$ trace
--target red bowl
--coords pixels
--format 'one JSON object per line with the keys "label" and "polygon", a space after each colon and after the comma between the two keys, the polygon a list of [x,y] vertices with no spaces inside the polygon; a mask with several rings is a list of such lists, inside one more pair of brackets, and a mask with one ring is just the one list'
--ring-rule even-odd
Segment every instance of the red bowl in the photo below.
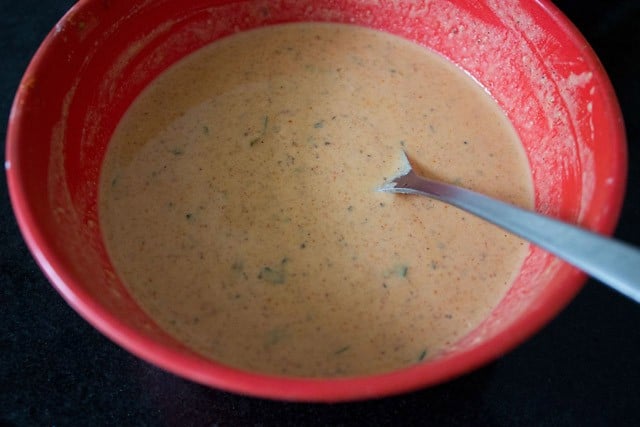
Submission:
{"label": "red bowl", "polygon": [[486,88],[508,115],[523,142],[531,166],[537,210],[606,234],[613,230],[620,210],[626,174],[626,146],[621,114],[612,87],[598,59],[574,26],[548,1],[437,0],[432,2],[343,0],[214,1],[132,0],[125,2],[80,0],[53,29],[36,53],[21,82],[10,116],[5,164],[12,203],[25,240],[49,280],[73,308],[100,331],[126,349],[161,368],[203,384],[240,393],[287,400],[338,401],[377,397],[437,384],[467,372],[497,358],[533,334],[562,309],[579,290],[585,278],[580,272],[533,246],[513,287],[487,320],[445,354],[435,360],[387,374],[337,379],[307,379],[279,377],[240,371],[201,357],[164,333],[133,301],[108,260],[101,236],[96,207],[100,167],[112,131],[133,99],[160,72],[187,54],[219,38],[254,27],[294,21],[327,21],[356,24],[386,31],[420,43],[450,59]]}

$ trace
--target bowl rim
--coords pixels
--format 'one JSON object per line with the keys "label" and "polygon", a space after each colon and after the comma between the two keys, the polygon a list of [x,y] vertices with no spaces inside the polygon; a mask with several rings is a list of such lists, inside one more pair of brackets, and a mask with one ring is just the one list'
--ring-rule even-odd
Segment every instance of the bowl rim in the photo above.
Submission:
{"label": "bowl rim", "polygon": [[[19,228],[30,251],[49,281],[68,304],[83,318],[115,343],[144,360],[174,374],[208,386],[247,395],[280,400],[325,402],[348,401],[376,398],[406,392],[441,383],[469,372],[503,355],[537,332],[565,307],[579,291],[586,278],[584,274],[574,269],[568,273],[565,286],[552,294],[543,294],[535,306],[490,340],[473,347],[470,351],[446,356],[424,364],[411,366],[397,371],[369,376],[321,379],[305,378],[291,378],[248,372],[226,366],[197,355],[169,348],[143,335],[124,323],[93,299],[64,267],[54,247],[46,238],[38,220],[30,209],[25,186],[21,179],[21,135],[28,124],[21,122],[22,104],[28,77],[41,68],[57,35],[53,28],[35,53],[22,78],[12,105],[7,132],[5,166],[10,197]],[[627,165],[626,139],[622,115],[614,90],[598,58],[580,32],[559,9],[548,0],[535,0],[546,14],[576,45],[581,47],[587,60],[591,62],[594,73],[600,73],[605,90],[609,117],[617,117],[616,135],[611,136],[613,141],[619,141],[617,157],[619,164],[615,173],[620,184],[612,189],[611,196],[612,214],[603,216],[595,226],[600,233],[612,234],[620,214],[625,188]],[[81,0],[72,6],[56,25],[62,25],[78,12],[96,2],[89,0]]]}

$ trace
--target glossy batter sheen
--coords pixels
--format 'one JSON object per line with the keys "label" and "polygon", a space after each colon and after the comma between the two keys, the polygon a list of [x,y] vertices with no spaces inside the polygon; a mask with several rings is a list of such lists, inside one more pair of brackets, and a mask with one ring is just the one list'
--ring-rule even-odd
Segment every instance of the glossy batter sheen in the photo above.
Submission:
{"label": "glossy batter sheen", "polygon": [[331,24],[297,24],[267,28],[231,36],[191,55],[164,73],[143,92],[120,122],[110,144],[102,174],[100,208],[101,225],[114,266],[142,307],[166,330],[202,354],[235,367],[274,374],[321,377],[358,375],[391,370],[433,358],[477,326],[505,294],[528,250],[523,242],[461,211],[429,199],[376,192],[376,188],[399,171],[403,147],[417,159],[423,170],[434,176],[528,207],[532,202],[532,186],[525,156],[513,128],[483,89],[448,62],[403,39],[361,28]]}

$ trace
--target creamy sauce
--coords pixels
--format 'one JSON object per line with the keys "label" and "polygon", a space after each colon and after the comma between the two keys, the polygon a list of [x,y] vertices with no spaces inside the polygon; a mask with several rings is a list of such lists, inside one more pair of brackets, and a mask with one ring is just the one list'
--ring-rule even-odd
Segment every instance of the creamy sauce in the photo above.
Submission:
{"label": "creamy sauce", "polygon": [[376,188],[398,172],[404,147],[428,174],[529,208],[532,203],[532,186],[526,158],[513,128],[490,97],[473,80],[442,58],[402,39],[363,28],[332,24],[295,24],[260,29],[228,37],[189,56],[158,77],[134,102],[114,133],[102,171],[99,206],[102,231],[114,266],[136,300],[164,329],[195,350],[225,364],[249,370],[282,375],[326,377],[385,372],[435,357],[483,321],[504,295],[529,249],[522,241],[459,210],[425,198],[377,193]]}

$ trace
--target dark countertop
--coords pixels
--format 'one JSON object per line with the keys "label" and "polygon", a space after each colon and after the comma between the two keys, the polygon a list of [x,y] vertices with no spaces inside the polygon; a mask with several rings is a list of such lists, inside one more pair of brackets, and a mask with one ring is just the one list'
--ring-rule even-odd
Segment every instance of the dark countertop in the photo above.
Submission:
{"label": "dark countertop", "polygon": [[[21,237],[9,203],[4,172],[0,174],[0,425],[346,425],[355,424],[372,425],[559,426],[580,425],[640,426],[640,307],[592,280],[561,315],[527,343],[481,370],[437,387],[395,397],[365,402],[329,405],[274,402],[225,393],[188,382],[145,363],[113,344],[81,319],[51,287],[34,262]],[[559,0],[555,3],[572,19],[598,53],[616,89],[626,121],[629,144],[629,184],[623,213],[616,235],[640,247],[640,127],[640,3],[636,0]],[[0,18],[0,97],[1,133],[6,134],[6,120],[19,80],[38,44],[73,2],[69,0],[4,0]]]}

